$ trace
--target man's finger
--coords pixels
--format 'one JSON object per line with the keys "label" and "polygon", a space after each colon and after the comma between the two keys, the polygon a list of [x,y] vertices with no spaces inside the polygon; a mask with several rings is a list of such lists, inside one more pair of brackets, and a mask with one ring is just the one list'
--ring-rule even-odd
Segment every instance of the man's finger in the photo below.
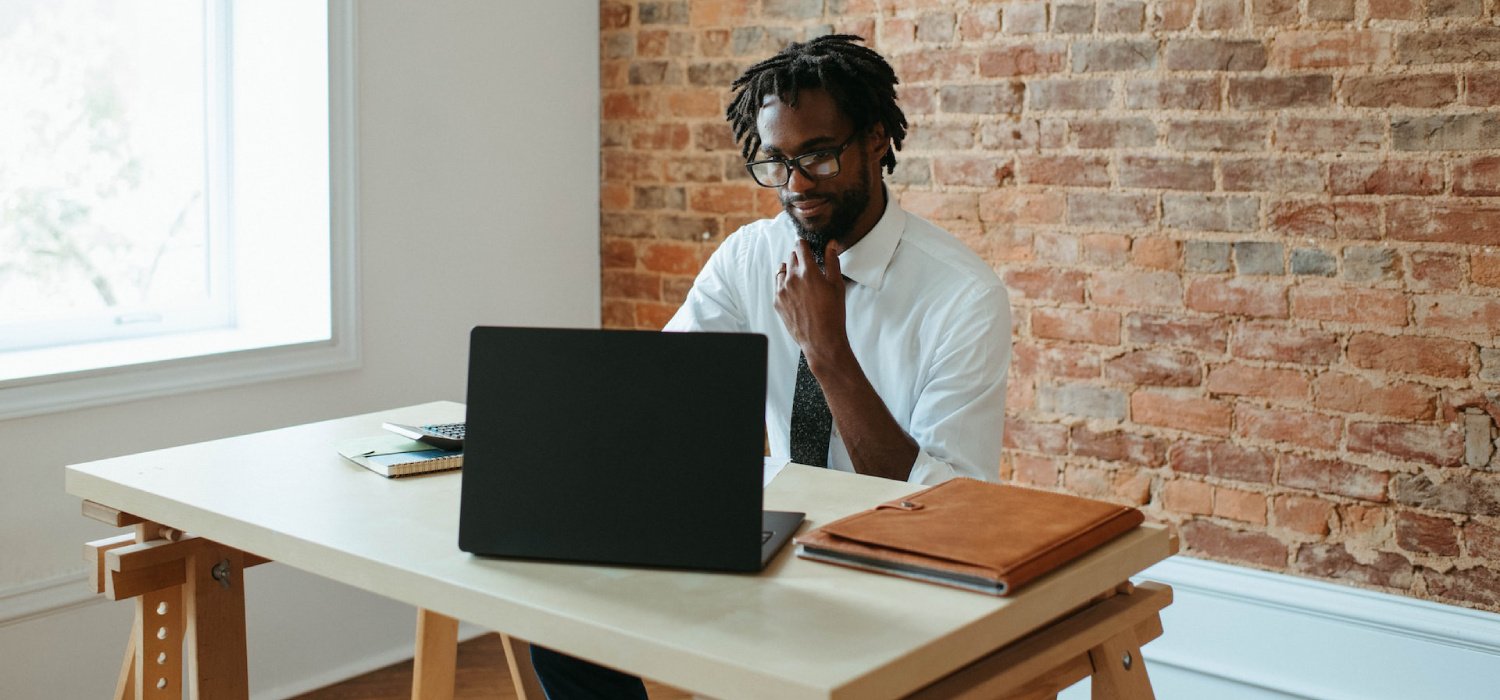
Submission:
{"label": "man's finger", "polygon": [[826,278],[831,281],[842,281],[841,264],[838,256],[843,250],[843,246],[836,240],[830,240],[825,248],[824,259],[824,273]]}

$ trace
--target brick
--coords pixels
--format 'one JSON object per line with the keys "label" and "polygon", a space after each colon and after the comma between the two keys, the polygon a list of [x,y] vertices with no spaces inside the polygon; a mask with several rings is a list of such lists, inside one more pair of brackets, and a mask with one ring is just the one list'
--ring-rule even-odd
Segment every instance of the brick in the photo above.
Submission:
{"label": "brick", "polygon": [[1200,0],[1199,5],[1199,28],[1207,31],[1242,28],[1245,24],[1244,2],[1237,0]]}
{"label": "brick", "polygon": [[1411,507],[1470,516],[1500,516],[1500,479],[1497,475],[1463,470],[1445,470],[1432,474],[1426,473],[1398,475],[1391,484],[1392,499],[1399,504]]}
{"label": "brick", "polygon": [[1284,400],[1305,400],[1309,395],[1310,384],[1304,372],[1287,369],[1260,367],[1236,363],[1215,366],[1210,370],[1207,381],[1207,388],[1210,393],[1251,396]]}
{"label": "brick", "polygon": [[1157,202],[1155,196],[1123,194],[1091,194],[1068,194],[1067,199],[1067,220],[1069,224],[1124,228],[1145,228],[1154,223],[1157,217]]}
{"label": "brick", "polygon": [[1073,42],[1071,49],[1071,72],[1076,74],[1102,72],[1148,71],[1156,67],[1158,46],[1156,40],[1126,39],[1124,40],[1088,40]]}
{"label": "brick", "polygon": [[1257,492],[1219,487],[1214,488],[1213,515],[1220,517],[1263,525],[1267,524],[1267,500],[1265,495]]}
{"label": "brick", "polygon": [[1098,28],[1101,33],[1134,33],[1139,32],[1145,27],[1145,3],[1132,0],[1100,3]]}
{"label": "brick", "polygon": [[702,61],[690,63],[687,68],[688,83],[695,86],[714,87],[722,87],[728,85],[739,76],[743,68],[738,62],[726,61]]}
{"label": "brick", "polygon": [[738,150],[738,146],[733,139],[732,132],[716,122],[706,122],[693,125],[691,129],[692,135],[692,145],[695,150],[705,151],[733,152]]}
{"label": "brick", "polygon": [[1283,284],[1234,278],[1230,279],[1198,279],[1190,283],[1187,291],[1186,306],[1193,310],[1242,316],[1257,317],[1286,318],[1288,314],[1287,299],[1287,287]]}
{"label": "brick", "polygon": [[641,25],[666,24],[687,24],[689,14],[687,0],[669,0],[665,1],[653,1],[641,2],[638,8],[638,17]]}
{"label": "brick", "polygon": [[693,241],[702,241],[711,239],[720,233],[719,219],[711,217],[683,216],[665,215],[658,219],[656,231],[659,236],[664,238]]}
{"label": "brick", "polygon": [[1031,311],[1030,320],[1033,337],[1110,345],[1117,345],[1120,339],[1121,318],[1117,312],[1096,311],[1081,309],[1036,308]]}
{"label": "brick", "polygon": [[601,269],[634,269],[636,265],[636,246],[633,241],[601,237]]}
{"label": "brick", "polygon": [[908,191],[899,198],[903,208],[924,218],[936,221],[975,221],[980,219],[978,196],[970,192],[930,192]]}
{"label": "brick", "polygon": [[1481,200],[1435,202],[1425,201],[1396,201],[1389,206],[1387,232],[1390,237],[1397,240],[1424,242],[1456,243],[1489,246],[1500,246],[1500,204],[1488,204]]}
{"label": "brick", "polygon": [[1113,81],[1108,79],[1091,79],[1070,78],[1066,79],[1042,79],[1028,81],[1025,85],[1026,102],[1030,110],[1042,111],[1063,110],[1102,110],[1108,107],[1114,98]]}
{"label": "brick", "polygon": [[1408,559],[1397,554],[1386,552],[1377,553],[1369,564],[1362,563],[1349,553],[1344,544],[1307,543],[1299,546],[1292,568],[1301,573],[1350,583],[1396,589],[1404,591],[1412,585],[1413,567]]}
{"label": "brick", "polygon": [[959,18],[959,36],[962,41],[969,42],[991,42],[1001,34],[1002,28],[1002,20],[1000,11],[993,7],[965,11]]}
{"label": "brick", "polygon": [[1355,7],[1354,0],[1309,0],[1307,14],[1309,19],[1333,21],[1348,21],[1354,19]]}
{"label": "brick", "polygon": [[1220,106],[1220,78],[1170,78],[1166,79],[1128,79],[1125,84],[1125,107],[1135,110],[1161,110],[1165,109],[1188,110],[1217,110]]}
{"label": "brick", "polygon": [[1290,116],[1284,116],[1278,120],[1275,137],[1277,145],[1281,150],[1322,152],[1329,150],[1335,143],[1339,152],[1380,150],[1385,144],[1385,123],[1379,118],[1321,118]]}
{"label": "brick", "polygon": [[1138,469],[1126,467],[1115,471],[1110,485],[1110,493],[1114,499],[1139,507],[1147,505],[1151,498],[1154,479],[1151,473]]}
{"label": "brick", "polygon": [[1231,351],[1232,356],[1240,358],[1322,366],[1330,364],[1339,357],[1340,347],[1338,335],[1329,332],[1305,329],[1270,323],[1243,323],[1236,326]]}
{"label": "brick", "polygon": [[1383,504],[1388,501],[1387,488],[1391,481],[1391,473],[1374,470],[1343,461],[1310,458],[1297,455],[1285,455],[1276,482],[1284,487],[1304,489],[1322,494],[1335,495]]}
{"label": "brick", "polygon": [[1089,466],[1070,464],[1065,467],[1063,479],[1063,486],[1068,492],[1089,498],[1101,499],[1108,498],[1111,492],[1112,482],[1111,474],[1102,469]]}
{"label": "brick", "polygon": [[1465,78],[1467,93],[1466,104],[1477,106],[1500,106],[1500,71],[1490,71],[1476,70],[1466,74]]}
{"label": "brick", "polygon": [[1057,485],[1059,472],[1056,462],[1051,459],[1022,454],[1007,455],[1012,464],[1014,479],[1020,484],[1051,488]]}
{"label": "brick", "polygon": [[1456,102],[1458,95],[1458,81],[1453,74],[1410,74],[1406,75],[1380,75],[1349,77],[1342,82],[1340,91],[1345,104],[1355,107],[1387,108],[1392,107],[1439,108]]}
{"label": "brick", "polygon": [[[1463,256],[1451,253],[1416,251],[1408,255],[1407,288],[1417,291],[1456,291],[1464,282]],[[1480,283],[1476,277],[1476,283]]]}
{"label": "brick", "polygon": [[[1040,75],[1060,72],[1065,68],[1068,50],[1067,44],[1059,41],[1003,46],[984,51],[977,56],[978,75],[988,78]],[[920,56],[924,60],[931,60],[931,56],[925,54]]]}
{"label": "brick", "polygon": [[1491,149],[1500,139],[1500,115],[1488,113],[1470,114],[1442,115],[1393,119],[1391,124],[1393,149],[1400,151],[1462,151]]}
{"label": "brick", "polygon": [[975,142],[975,130],[973,124],[965,123],[927,122],[913,125],[907,135],[904,144],[905,148],[924,150],[967,150],[972,148]]}
{"label": "brick", "polygon": [[1179,31],[1187,29],[1191,25],[1194,9],[1194,0],[1162,0],[1156,7],[1154,12],[1149,18],[1151,22],[1149,29],[1159,29],[1165,31]]}
{"label": "brick", "polygon": [[901,78],[902,84],[969,82],[975,78],[977,71],[975,56],[971,52],[951,51],[945,51],[935,54],[932,52],[922,52],[899,55],[891,59],[892,66]]}
{"label": "brick", "polygon": [[1233,244],[1233,253],[1237,275],[1282,275],[1285,270],[1284,257],[1285,253],[1283,244],[1257,241],[1241,241]]}
{"label": "brick", "polygon": [[[1302,276],[1317,276],[1332,277],[1337,273],[1337,258],[1329,252],[1316,249],[1300,248],[1293,250],[1291,256],[1291,274]],[[1302,316],[1296,309],[1294,296],[1293,315]]]}
{"label": "brick", "polygon": [[1196,355],[1182,351],[1160,350],[1151,349],[1134,351],[1107,361],[1104,367],[1104,377],[1112,381],[1133,385],[1178,387],[1197,386],[1202,382],[1203,369]]}
{"label": "brick", "polygon": [[[671,114],[684,119],[700,118],[717,120],[723,114],[719,104],[720,96],[716,90],[700,89],[682,89],[669,91],[666,95],[668,109]],[[727,137],[732,139],[732,132],[721,123],[713,125]]]}
{"label": "brick", "polygon": [[1071,453],[1077,456],[1116,462],[1126,462],[1140,466],[1156,467],[1164,463],[1166,449],[1161,440],[1120,431],[1098,432],[1084,425],[1076,425],[1071,428]]}
{"label": "brick", "polygon": [[1482,348],[1480,352],[1481,368],[1478,377],[1480,381],[1495,384],[1500,384],[1500,348]]}
{"label": "brick", "polygon": [[694,276],[664,276],[662,282],[663,301],[674,306],[680,306],[691,290],[694,282]]}
{"label": "brick", "polygon": [[1094,4],[1057,4],[1053,6],[1052,21],[1052,33],[1057,34],[1087,34],[1093,32],[1095,9]]}
{"label": "brick", "polygon": [[1386,515],[1388,506],[1374,506],[1355,504],[1340,504],[1335,508],[1339,516],[1338,526],[1341,533],[1348,537],[1370,541],[1389,541],[1391,534]]}
{"label": "brick", "polygon": [[1476,18],[1481,16],[1485,10],[1483,0],[1434,0],[1427,5],[1427,16],[1437,18]]}
{"label": "brick", "polygon": [[1371,19],[1386,19],[1415,20],[1421,16],[1422,4],[1421,0],[1369,0],[1370,15]]}
{"label": "brick", "polygon": [[1230,430],[1232,415],[1230,406],[1218,401],[1199,397],[1170,395],[1143,391],[1137,391],[1131,394],[1131,417],[1134,422],[1146,425],[1153,425],[1209,435],[1227,436]]}
{"label": "brick", "polygon": [[646,246],[640,258],[642,266],[649,271],[667,274],[690,275],[697,273],[702,264],[697,246],[674,243],[660,243]]}
{"label": "brick", "polygon": [[[1119,267],[1126,263],[1131,240],[1123,235],[1107,234],[1090,234],[1082,237],[1081,242],[1082,261],[1089,264],[1108,267]],[[1100,278],[1096,272],[1091,287],[1096,291],[1092,296],[1097,303]],[[1106,278],[1104,292],[1107,296],[1110,288],[1109,281],[1115,278]],[[1149,285],[1152,280],[1139,278],[1138,282]],[[1115,280],[1122,284],[1130,284],[1123,280]]]}
{"label": "brick", "polygon": [[997,187],[1011,180],[1014,169],[1007,157],[982,156],[941,156],[932,158],[932,176],[939,185],[955,185],[989,187]]}
{"label": "brick", "polygon": [[1286,568],[1289,554],[1287,546],[1272,536],[1260,532],[1231,529],[1214,523],[1201,520],[1183,523],[1180,533],[1188,554],[1202,555],[1211,558],[1251,564],[1270,569],[1281,570]]}
{"label": "brick", "polygon": [[605,213],[600,216],[601,234],[607,236],[640,238],[650,236],[653,230],[652,219],[648,215],[634,214]]}
{"label": "brick", "polygon": [[1239,437],[1293,444],[1321,450],[1335,450],[1338,446],[1343,426],[1343,418],[1310,412],[1298,411],[1280,407],[1267,408],[1241,403],[1234,408],[1235,434]]}
{"label": "brick", "polygon": [[1018,295],[1018,299],[1030,301],[1034,300],[1073,303],[1083,303],[1087,277],[1086,273],[1075,271],[1065,271],[1050,269],[1006,269],[1002,275],[1009,290]]}
{"label": "brick", "polygon": [[1350,337],[1347,350],[1350,363],[1361,368],[1448,378],[1459,378],[1468,376],[1472,368],[1470,358],[1472,344],[1463,341],[1415,336],[1388,336],[1369,333],[1356,333]]}
{"label": "brick", "polygon": [[1004,430],[1004,444],[1007,449],[1021,450],[1053,455],[1061,455],[1066,453],[1068,434],[1068,427],[1058,424],[1033,422],[1007,417]]}
{"label": "brick", "polygon": [[1453,520],[1406,511],[1396,514],[1395,526],[1396,542],[1404,550],[1419,554],[1428,554],[1442,556],[1456,556],[1459,552],[1458,529]]}
{"label": "brick", "polygon": [[663,150],[680,151],[686,149],[690,141],[690,132],[684,124],[663,123],[637,125],[633,130],[631,141],[631,147],[637,150]]}
{"label": "brick", "polygon": [[1089,187],[1107,187],[1110,183],[1109,158],[1102,156],[1023,156],[1019,160],[1020,183],[1037,185],[1055,185]]}
{"label": "brick", "polygon": [[1272,233],[1294,239],[1377,239],[1381,237],[1381,206],[1376,203],[1340,201],[1330,202],[1287,199],[1271,202],[1268,206],[1269,227]]}
{"label": "brick", "polygon": [[661,275],[619,270],[621,271],[602,271],[601,277],[602,296],[612,298],[652,301],[661,300]]}
{"label": "brick", "polygon": [[1047,4],[1042,2],[1018,2],[1007,5],[1002,13],[1003,34],[1014,35],[1035,34],[1045,32],[1047,24]]}
{"label": "brick", "polygon": [[1492,62],[1500,55],[1500,27],[1458,27],[1434,31],[1406,33],[1397,37],[1394,59],[1398,64],[1417,65]]}
{"label": "brick", "polygon": [[1098,120],[1069,120],[1069,135],[1074,145],[1081,149],[1113,149],[1150,147],[1155,145],[1157,138],[1156,126],[1148,119]]}
{"label": "brick", "polygon": [[1496,329],[1500,329],[1500,298],[1469,296],[1437,295],[1423,295],[1416,298],[1414,305],[1416,321],[1419,327],[1452,332],[1456,334],[1471,334],[1493,339]]}
{"label": "brick", "polygon": [[1206,192],[1215,189],[1214,164],[1209,160],[1126,155],[1120,158],[1118,166],[1119,182],[1122,187]]}
{"label": "brick", "polygon": [[633,188],[632,197],[635,209],[666,209],[681,210],[685,207],[686,199],[684,188],[655,185],[651,186],[638,186]]}
{"label": "brick", "polygon": [[1464,525],[1462,530],[1465,550],[1469,556],[1492,560],[1500,560],[1500,529],[1472,520]]}
{"label": "brick", "polygon": [[1470,258],[1470,272],[1471,280],[1478,285],[1494,287],[1500,287],[1500,251],[1481,250],[1473,253]]}
{"label": "brick", "polygon": [[1359,376],[1340,373],[1330,373],[1320,376],[1314,383],[1315,399],[1313,404],[1319,408],[1347,413],[1362,413],[1388,416],[1416,421],[1434,419],[1437,394],[1433,389],[1409,382],[1373,381]]}
{"label": "brick", "polygon": [[1332,77],[1328,75],[1297,75],[1293,76],[1251,77],[1235,77],[1230,79],[1227,98],[1230,108],[1244,111],[1263,110],[1277,110],[1295,108],[1329,106],[1332,101]]}
{"label": "brick", "polygon": [[1287,192],[1323,191],[1327,180],[1322,164],[1305,158],[1280,158],[1272,159],[1254,158],[1221,161],[1222,181],[1224,191]]}
{"label": "brick", "polygon": [[1137,266],[1150,269],[1172,271],[1180,268],[1181,252],[1181,246],[1176,240],[1154,237],[1136,239],[1132,244],[1130,252],[1130,262]]}
{"label": "brick", "polygon": [[601,304],[601,327],[608,329],[635,329],[635,310],[633,302],[608,299],[604,299]]}
{"label": "brick", "polygon": [[660,60],[635,61],[630,64],[628,75],[628,83],[633,86],[641,86],[674,85],[683,83],[683,76],[681,68],[674,63]]}
{"label": "brick", "polygon": [[[1276,35],[1271,46],[1268,63],[1273,67],[1293,70],[1336,67],[1357,67],[1387,64],[1392,48],[1392,38],[1389,33],[1376,31],[1335,31],[1318,30],[1282,32]],[[1318,0],[1309,0],[1310,4]]]}
{"label": "brick", "polygon": [[1337,162],[1330,165],[1329,180],[1331,194],[1338,195],[1429,195],[1441,193],[1444,183],[1443,165],[1437,162],[1388,160],[1377,162]]}
{"label": "brick", "polygon": [[763,0],[762,15],[768,18],[797,20],[816,19],[823,16],[824,8],[824,0]]}
{"label": "brick", "polygon": [[1230,267],[1231,244],[1216,241],[1188,240],[1185,245],[1185,260],[1184,269],[1190,272],[1207,273],[1220,273],[1229,271]]}
{"label": "brick", "polygon": [[600,28],[605,30],[625,28],[630,25],[631,7],[627,4],[619,2],[600,2]]}
{"label": "brick", "polygon": [[1269,141],[1270,126],[1267,122],[1256,120],[1232,119],[1206,119],[1193,121],[1169,121],[1165,131],[1168,145],[1176,151],[1204,151],[1219,152],[1264,151]]}
{"label": "brick", "polygon": [[692,55],[694,44],[694,36],[691,32],[666,30],[642,30],[636,34],[635,55],[642,57],[684,57]]}
{"label": "brick", "polygon": [[1033,376],[1088,379],[1100,376],[1100,358],[1086,346],[1041,344],[1016,342],[1013,348],[1012,364],[1017,376],[1029,377]]}
{"label": "brick", "polygon": [[1064,220],[1066,201],[1063,195],[1057,192],[1039,192],[1021,191],[1015,188],[1006,188],[981,194],[978,199],[979,220],[989,223],[1018,224],[1060,224]]}
{"label": "brick", "polygon": [[1222,353],[1226,351],[1228,340],[1228,325],[1225,319],[1214,317],[1188,317],[1142,313],[1131,313],[1125,319],[1125,331],[1128,341],[1133,344],[1187,348],[1212,353]]}
{"label": "brick", "polygon": [[1176,472],[1200,474],[1217,478],[1253,483],[1271,484],[1275,461],[1273,455],[1251,448],[1243,447],[1227,442],[1178,441],[1171,449],[1168,457],[1171,468]]}
{"label": "brick", "polygon": [[1186,230],[1213,231],[1252,231],[1260,226],[1260,201],[1257,197],[1186,194],[1164,194],[1162,198],[1163,216],[1163,225],[1168,228]]}
{"label": "brick", "polygon": [[1211,515],[1213,508],[1213,488],[1209,485],[1201,482],[1186,480],[1174,480],[1166,483],[1162,489],[1163,506],[1166,510],[1196,515]]}
{"label": "brick", "polygon": [[1066,123],[1062,120],[1050,120],[1040,121],[1032,119],[1023,121],[1009,121],[997,123],[981,123],[979,130],[980,143],[983,148],[990,150],[1000,150],[1010,152],[1062,148],[1066,141]]}
{"label": "brick", "polygon": [[1443,572],[1427,569],[1424,577],[1428,592],[1442,599],[1458,601],[1474,607],[1484,606],[1492,608],[1500,605],[1500,574],[1488,566],[1481,565],[1468,568],[1456,568]]}
{"label": "brick", "polygon": [[1180,277],[1174,273],[1137,271],[1102,271],[1091,274],[1089,284],[1089,298],[1093,304],[1103,306],[1123,306],[1138,309],[1156,307],[1181,308],[1183,300],[1183,290]]}
{"label": "brick", "polygon": [[1457,466],[1462,463],[1464,449],[1462,432],[1454,428],[1425,424],[1352,422],[1349,426],[1348,448],[1351,452],[1386,455],[1409,461],[1421,462],[1438,466]]}
{"label": "brick", "polygon": [[1500,156],[1485,156],[1455,163],[1453,173],[1453,194],[1463,196],[1494,197],[1500,196]]}
{"label": "brick", "polygon": [[1250,17],[1252,26],[1257,27],[1283,26],[1294,25],[1299,21],[1299,3],[1295,0],[1251,0],[1251,10]]}
{"label": "brick", "polygon": [[1307,284],[1292,288],[1289,293],[1292,316],[1301,319],[1311,319],[1349,323],[1382,325],[1400,327],[1408,324],[1408,304],[1406,296],[1398,290],[1371,289]]}
{"label": "brick", "polygon": [[1019,82],[991,85],[962,85],[941,87],[938,92],[940,108],[944,113],[984,114],[988,115],[1001,114],[1020,114],[1025,85]]}
{"label": "brick", "polygon": [[1124,420],[1127,415],[1127,401],[1124,393],[1117,389],[1081,384],[1045,385],[1037,389],[1037,407],[1043,412],[1112,420]]}
{"label": "brick", "polygon": [[1271,505],[1272,523],[1276,526],[1316,537],[1326,537],[1330,532],[1330,522],[1334,514],[1334,508],[1330,503],[1321,499],[1290,495],[1281,495],[1273,498]]}
{"label": "brick", "polygon": [[640,92],[610,92],[603,95],[601,111],[605,121],[646,119],[655,118],[657,114],[654,102],[648,94]]}
{"label": "brick", "polygon": [[602,60],[621,59],[627,59],[634,56],[636,46],[631,34],[624,32],[602,32],[600,42],[600,52]]}
{"label": "brick", "polygon": [[885,181],[889,184],[900,186],[909,185],[925,186],[931,183],[931,167],[930,160],[926,158],[902,155],[895,173],[886,175]]}
{"label": "brick", "polygon": [[1259,71],[1267,66],[1267,53],[1265,45],[1261,41],[1187,38],[1181,39],[1167,39],[1165,51],[1167,69],[1177,71]]}
{"label": "brick", "polygon": [[957,16],[951,12],[926,12],[919,17],[916,38],[920,42],[948,42],[953,40],[957,34]]}

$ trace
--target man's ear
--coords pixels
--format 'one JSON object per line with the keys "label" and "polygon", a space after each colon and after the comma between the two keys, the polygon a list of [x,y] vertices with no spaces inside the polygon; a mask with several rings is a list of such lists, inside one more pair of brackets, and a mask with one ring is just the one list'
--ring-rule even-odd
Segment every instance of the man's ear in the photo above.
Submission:
{"label": "man's ear", "polygon": [[870,135],[871,149],[868,155],[871,160],[878,162],[884,157],[891,147],[889,139],[882,123],[876,122],[870,129]]}

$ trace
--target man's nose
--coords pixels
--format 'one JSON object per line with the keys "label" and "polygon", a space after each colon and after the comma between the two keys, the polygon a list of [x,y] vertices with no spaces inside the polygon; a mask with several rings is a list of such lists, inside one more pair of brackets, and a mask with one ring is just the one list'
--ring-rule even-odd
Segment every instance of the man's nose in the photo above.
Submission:
{"label": "man's nose", "polygon": [[789,178],[785,188],[790,192],[800,194],[811,190],[815,184],[814,180],[806,175],[800,168],[792,167],[790,170]]}

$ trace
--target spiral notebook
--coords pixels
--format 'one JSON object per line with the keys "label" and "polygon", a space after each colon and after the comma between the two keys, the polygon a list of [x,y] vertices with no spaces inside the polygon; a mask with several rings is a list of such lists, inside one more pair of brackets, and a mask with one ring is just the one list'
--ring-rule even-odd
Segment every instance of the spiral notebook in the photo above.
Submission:
{"label": "spiral notebook", "polygon": [[337,450],[341,456],[374,472],[392,478],[461,468],[463,459],[463,451],[452,451],[435,448],[430,445],[392,434],[357,439],[338,444]]}

